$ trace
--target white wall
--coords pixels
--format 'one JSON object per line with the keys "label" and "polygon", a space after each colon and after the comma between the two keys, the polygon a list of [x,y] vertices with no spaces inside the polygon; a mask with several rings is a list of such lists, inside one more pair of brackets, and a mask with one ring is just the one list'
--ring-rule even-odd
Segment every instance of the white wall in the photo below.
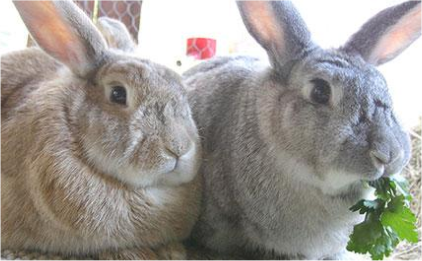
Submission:
{"label": "white wall", "polygon": [[25,26],[21,20],[18,13],[13,4],[11,0],[0,0],[0,54],[19,49],[25,48],[27,41],[27,37],[28,35]]}
{"label": "white wall", "polygon": [[240,19],[235,2],[228,0],[223,1],[215,0],[177,0],[173,1],[165,0],[144,0],[142,10],[139,40],[139,44],[142,55],[146,57],[151,58],[158,62],[163,63],[175,69],[176,60],[184,58],[186,51],[186,39],[192,37],[205,37],[217,39],[217,55],[225,55],[229,53],[230,43],[235,42],[247,34]]}

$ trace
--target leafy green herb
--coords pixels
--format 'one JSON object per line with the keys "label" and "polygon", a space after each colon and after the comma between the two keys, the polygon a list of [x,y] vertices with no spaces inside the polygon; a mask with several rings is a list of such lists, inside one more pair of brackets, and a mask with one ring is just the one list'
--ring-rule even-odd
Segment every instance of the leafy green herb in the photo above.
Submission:
{"label": "leafy green herb", "polygon": [[370,253],[372,260],[379,260],[389,256],[400,241],[405,240],[411,243],[418,243],[418,234],[416,228],[416,217],[410,210],[409,205],[411,198],[406,180],[399,177],[383,178],[375,181],[369,182],[369,185],[375,188],[376,200],[361,200],[349,209],[354,212],[358,210],[360,214],[365,214],[365,220],[355,226],[351,235],[347,246],[347,250],[363,254]]}

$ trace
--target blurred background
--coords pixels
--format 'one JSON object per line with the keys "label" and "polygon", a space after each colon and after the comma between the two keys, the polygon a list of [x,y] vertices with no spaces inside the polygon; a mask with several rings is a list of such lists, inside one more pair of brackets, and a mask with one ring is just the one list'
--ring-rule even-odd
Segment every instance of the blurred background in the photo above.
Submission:
{"label": "blurred background", "polygon": [[[129,1],[76,1],[83,10],[95,21],[97,17],[108,16],[119,19],[126,24],[139,45],[138,52],[140,56],[165,65],[181,73],[192,66],[214,55],[224,55],[247,54],[267,59],[265,52],[249,35],[244,27],[234,1],[230,0],[157,0]],[[416,198],[413,208],[420,215],[421,138],[422,94],[422,79],[421,75],[422,61],[422,39],[419,39],[396,59],[379,67],[388,82],[396,111],[405,126],[411,131],[413,146],[413,159],[404,174],[411,180],[411,189]],[[369,18],[383,9],[404,1],[402,0],[380,0],[376,1],[354,0],[343,1],[333,0],[293,0],[312,32],[314,41],[327,48],[340,46]],[[10,0],[0,0],[0,54],[25,48],[29,43],[28,33],[18,14]],[[419,259],[421,255],[420,244],[417,248],[406,246],[401,251],[403,257],[417,253],[414,259]],[[196,38],[188,43],[188,38]]]}

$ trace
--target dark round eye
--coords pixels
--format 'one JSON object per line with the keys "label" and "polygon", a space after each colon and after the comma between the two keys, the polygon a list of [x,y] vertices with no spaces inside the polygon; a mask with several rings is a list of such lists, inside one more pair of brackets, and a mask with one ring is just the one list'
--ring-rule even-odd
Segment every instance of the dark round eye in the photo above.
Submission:
{"label": "dark round eye", "polygon": [[311,92],[310,96],[313,102],[320,104],[326,104],[329,102],[331,94],[331,90],[330,86],[328,82],[322,79],[317,78],[310,81],[314,84],[314,86]]}
{"label": "dark round eye", "polygon": [[112,87],[111,95],[110,99],[112,102],[124,105],[126,105],[126,90],[124,87],[120,86],[116,86]]}

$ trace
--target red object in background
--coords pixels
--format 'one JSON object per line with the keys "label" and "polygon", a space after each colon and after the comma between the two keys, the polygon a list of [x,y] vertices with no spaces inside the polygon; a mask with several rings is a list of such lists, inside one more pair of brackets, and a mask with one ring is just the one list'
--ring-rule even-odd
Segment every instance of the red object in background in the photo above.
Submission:
{"label": "red object in background", "polygon": [[215,39],[207,38],[191,38],[187,39],[187,54],[188,56],[192,56],[199,60],[212,58],[215,55],[216,51],[216,41]]}

